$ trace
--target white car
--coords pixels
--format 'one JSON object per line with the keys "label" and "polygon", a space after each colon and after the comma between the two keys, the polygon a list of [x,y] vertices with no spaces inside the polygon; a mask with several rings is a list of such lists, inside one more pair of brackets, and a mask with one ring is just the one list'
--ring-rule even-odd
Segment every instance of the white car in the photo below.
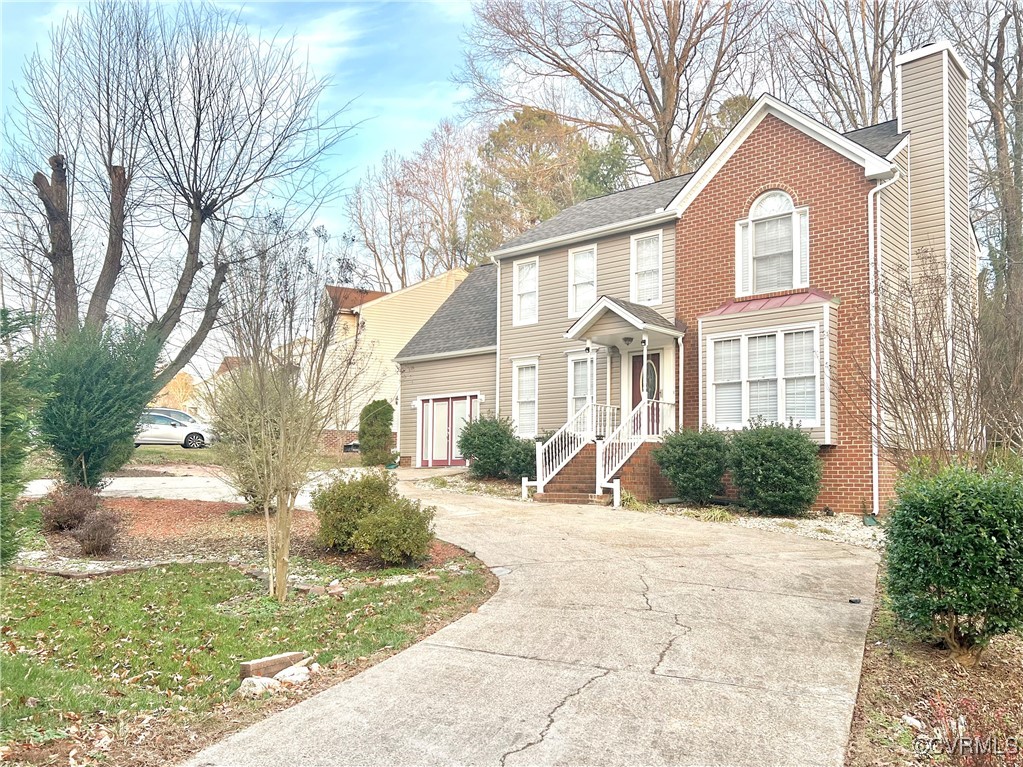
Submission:
{"label": "white car", "polygon": [[169,445],[180,445],[185,448],[202,448],[212,443],[214,435],[210,426],[192,420],[191,424],[162,413],[148,410],[142,413],[139,424],[139,430],[135,438],[135,446],[160,444]]}

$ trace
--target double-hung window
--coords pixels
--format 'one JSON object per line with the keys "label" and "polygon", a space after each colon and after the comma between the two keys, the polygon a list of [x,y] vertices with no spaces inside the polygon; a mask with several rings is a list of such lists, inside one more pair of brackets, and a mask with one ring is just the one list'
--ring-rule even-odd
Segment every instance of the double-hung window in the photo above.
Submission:
{"label": "double-hung window", "polygon": [[707,360],[710,367],[707,390],[709,423],[720,428],[738,428],[758,418],[771,422],[794,422],[805,427],[814,427],[820,424],[819,382],[820,368],[817,331],[813,328],[800,328],[791,330],[755,332],[731,337],[713,337],[708,340]]}
{"label": "double-hung window", "polygon": [[595,399],[595,379],[594,375],[595,359],[592,354],[577,354],[569,357],[568,362],[569,410],[569,419]]}
{"label": "double-hung window", "polygon": [[806,208],[796,208],[788,195],[780,191],[772,191],[761,196],[752,206],[749,218],[736,224],[736,255],[737,295],[742,296],[786,290],[809,286],[808,213]]}
{"label": "double-hung window", "polygon": [[518,436],[524,438],[533,438],[538,432],[538,363],[535,359],[513,362],[512,378],[513,392],[513,419]]}
{"label": "double-hung window", "polygon": [[569,251],[569,316],[575,317],[579,316],[596,301],[596,246],[583,248]]}
{"label": "double-hung window", "polygon": [[661,231],[631,237],[631,300],[636,303],[652,305],[662,303],[662,250]]}
{"label": "double-hung window", "polygon": [[523,325],[536,323],[538,319],[538,259],[534,258],[515,262],[513,269],[513,325]]}

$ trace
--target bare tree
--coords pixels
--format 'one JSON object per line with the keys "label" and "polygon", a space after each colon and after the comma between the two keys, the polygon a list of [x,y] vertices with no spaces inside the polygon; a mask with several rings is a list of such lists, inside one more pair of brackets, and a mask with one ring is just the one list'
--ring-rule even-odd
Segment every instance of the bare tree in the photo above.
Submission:
{"label": "bare tree", "polygon": [[370,168],[346,200],[347,214],[358,232],[360,244],[371,259],[376,283],[385,290],[395,290],[467,263],[465,212],[470,167],[476,149],[471,131],[444,120],[436,127],[427,140],[410,158],[404,158],[393,152],[386,153],[378,168]]}
{"label": "bare tree", "polygon": [[241,361],[222,375],[207,398],[222,440],[228,476],[239,490],[257,499],[266,524],[270,594],[280,601],[286,600],[293,514],[297,497],[310,474],[324,429],[332,422],[349,389],[362,369],[357,324],[346,344],[336,344],[338,315],[323,289],[325,285],[342,283],[350,278],[351,264],[323,258],[319,250],[310,247],[304,234],[273,224],[242,245],[251,252],[231,274],[227,287],[226,327],[231,353]]}
{"label": "bare tree", "polygon": [[[172,5],[96,1],[56,27],[48,51],[36,54],[26,65],[15,116],[19,121],[16,173],[3,181],[23,196],[5,212],[34,219],[44,215],[48,237],[43,255],[50,270],[56,331],[64,335],[78,327],[85,299],[84,322],[97,328],[105,322],[116,288],[128,277],[133,304],[149,307],[148,333],[166,346],[189,310],[200,316],[157,379],[160,386],[173,378],[215,326],[228,264],[221,240],[229,228],[242,228],[260,193],[308,206],[323,189],[311,184],[313,169],[346,133],[336,112],[323,116],[316,109],[328,81],[315,77],[302,61],[293,40],[255,37],[237,18],[203,2]],[[39,205],[25,200],[27,169],[49,155],[49,171],[32,174],[31,183]],[[107,244],[101,257],[87,248],[101,230]]]}
{"label": "bare tree", "polygon": [[758,23],[757,4],[744,0],[536,0],[482,0],[474,6],[475,22],[469,34],[470,45],[461,79],[475,90],[477,109],[504,111],[532,107],[552,112],[568,124],[626,138],[648,174],[657,181],[692,169],[690,157],[708,129],[708,120],[725,92],[742,92],[738,80],[748,62],[748,50]]}
{"label": "bare tree", "polygon": [[773,22],[774,45],[782,54],[771,58],[772,64],[780,70],[773,73],[774,80],[785,83],[790,97],[819,116],[821,120],[837,130],[846,131],[894,118],[896,107],[895,78],[895,59],[900,52],[913,49],[934,32],[929,0],[787,0],[775,6]]}

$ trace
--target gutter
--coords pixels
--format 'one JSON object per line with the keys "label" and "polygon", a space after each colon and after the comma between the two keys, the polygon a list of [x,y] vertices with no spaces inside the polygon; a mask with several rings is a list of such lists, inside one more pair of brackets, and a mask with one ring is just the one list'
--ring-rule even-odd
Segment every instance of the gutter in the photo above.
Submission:
{"label": "gutter", "polygon": [[496,351],[496,345],[490,345],[488,346],[429,354],[405,357],[396,357],[393,361],[400,364],[437,360],[469,356]]}
{"label": "gutter", "polygon": [[633,230],[645,226],[670,221],[679,218],[679,212],[673,209],[667,210],[662,209],[650,214],[598,227],[573,232],[522,245],[494,251],[487,255],[494,261],[593,238],[611,235]]}

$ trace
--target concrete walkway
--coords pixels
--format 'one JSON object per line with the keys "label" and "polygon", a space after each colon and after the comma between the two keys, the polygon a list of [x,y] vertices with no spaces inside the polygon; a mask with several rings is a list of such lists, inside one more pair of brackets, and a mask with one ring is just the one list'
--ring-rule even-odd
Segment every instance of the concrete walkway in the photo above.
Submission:
{"label": "concrete walkway", "polygon": [[876,555],[864,549],[723,525],[603,508],[528,504],[422,490],[403,483],[402,491],[438,505],[437,534],[474,552],[502,578],[499,592],[479,610],[359,675],[208,748],[188,763],[191,767],[221,765],[511,765],[549,764],[810,765],[842,765],[854,703],[875,581]]}

